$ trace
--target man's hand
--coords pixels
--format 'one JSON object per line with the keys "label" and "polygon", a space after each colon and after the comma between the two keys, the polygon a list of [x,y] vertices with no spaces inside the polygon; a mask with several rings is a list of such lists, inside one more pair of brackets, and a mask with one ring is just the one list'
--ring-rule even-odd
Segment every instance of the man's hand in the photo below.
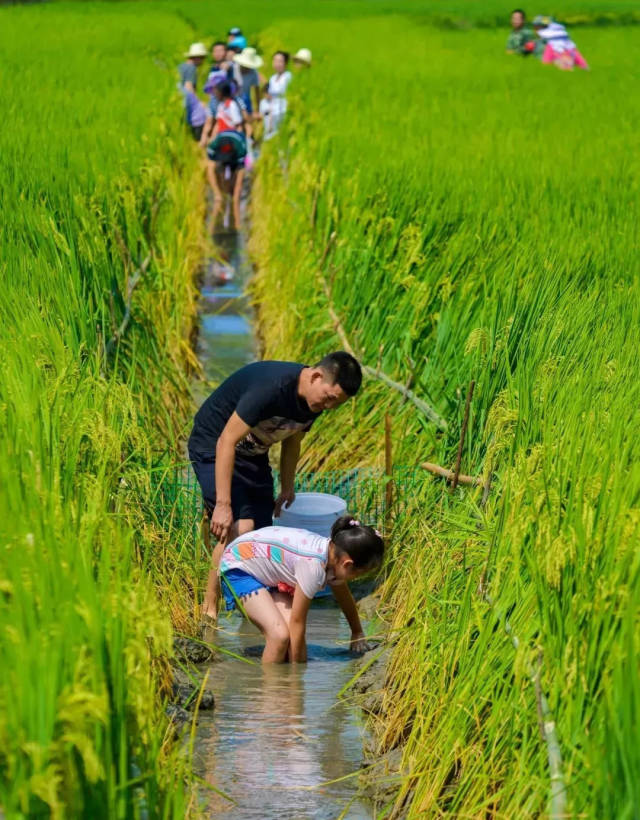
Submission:
{"label": "man's hand", "polygon": [[363,632],[353,632],[350,641],[350,651],[356,654],[362,654],[371,648],[365,637]]}
{"label": "man's hand", "polygon": [[287,509],[292,504],[295,499],[295,492],[292,488],[288,490],[282,490],[276,500],[274,508],[274,517],[279,518],[283,504]]}
{"label": "man's hand", "polygon": [[212,515],[210,529],[212,534],[220,541],[226,540],[233,523],[233,513],[230,503],[217,502]]}

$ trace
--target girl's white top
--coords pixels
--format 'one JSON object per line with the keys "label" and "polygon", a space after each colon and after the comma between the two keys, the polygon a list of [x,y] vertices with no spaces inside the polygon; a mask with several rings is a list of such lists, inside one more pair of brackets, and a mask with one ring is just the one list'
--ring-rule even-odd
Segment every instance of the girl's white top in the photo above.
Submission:
{"label": "girl's white top", "polygon": [[241,535],[225,548],[219,569],[223,572],[233,569],[240,569],[251,575],[268,587],[276,587],[280,582],[292,587],[299,585],[304,595],[310,599],[327,584],[335,580],[333,573],[328,578],[327,569],[328,551],[330,539],[304,529],[270,526]]}
{"label": "girl's white top", "polygon": [[277,119],[283,116],[287,109],[286,94],[287,90],[292,78],[291,71],[286,71],[281,74],[273,74],[269,81],[269,93],[272,97],[271,102],[271,113]]}
{"label": "girl's white top", "polygon": [[550,45],[557,52],[562,52],[566,50],[571,50],[576,48],[575,43],[570,38],[564,26],[560,23],[552,22],[546,27],[537,31],[538,36]]}

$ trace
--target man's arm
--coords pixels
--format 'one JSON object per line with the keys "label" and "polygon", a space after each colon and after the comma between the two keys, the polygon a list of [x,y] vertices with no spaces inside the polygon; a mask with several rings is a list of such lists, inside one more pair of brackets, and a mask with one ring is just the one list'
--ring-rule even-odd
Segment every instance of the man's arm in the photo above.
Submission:
{"label": "man's arm", "polygon": [[229,530],[233,523],[233,517],[231,505],[231,481],[235,458],[235,448],[238,442],[248,434],[250,427],[234,412],[229,419],[217,442],[216,449],[215,470],[216,502],[211,521],[211,531],[219,540],[223,540],[227,537]]}
{"label": "man's arm", "polygon": [[274,513],[274,517],[279,517],[283,503],[288,507],[295,498],[294,488],[296,469],[300,453],[302,439],[306,433],[299,432],[282,441],[281,445],[280,468],[280,480],[281,488],[280,493],[275,503]]}
{"label": "man's arm", "polygon": [[289,650],[291,662],[306,663],[307,659],[307,651],[305,635],[307,615],[311,603],[311,599],[307,598],[299,585],[296,585],[289,624],[290,638],[290,645]]}
{"label": "man's arm", "polygon": [[355,601],[346,582],[338,582],[331,585],[332,594],[340,607],[348,622],[352,633],[350,643],[350,648],[352,652],[361,653],[366,652],[369,646],[365,638]]}

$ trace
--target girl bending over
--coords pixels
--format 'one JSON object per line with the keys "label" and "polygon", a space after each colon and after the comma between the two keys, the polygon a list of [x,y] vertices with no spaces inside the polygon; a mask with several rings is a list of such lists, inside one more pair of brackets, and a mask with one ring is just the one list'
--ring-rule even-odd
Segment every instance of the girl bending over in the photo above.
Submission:
{"label": "girl bending over", "polygon": [[360,653],[367,649],[356,605],[347,583],[381,565],[384,548],[383,540],[377,531],[348,516],[343,516],[334,523],[330,538],[323,537],[307,530],[273,526],[247,533],[237,538],[226,547],[220,564],[222,587],[227,610],[233,609],[239,599],[250,620],[263,632],[266,642],[262,662],[307,662],[305,634],[307,614],[313,597],[328,583],[351,628],[351,650]]}

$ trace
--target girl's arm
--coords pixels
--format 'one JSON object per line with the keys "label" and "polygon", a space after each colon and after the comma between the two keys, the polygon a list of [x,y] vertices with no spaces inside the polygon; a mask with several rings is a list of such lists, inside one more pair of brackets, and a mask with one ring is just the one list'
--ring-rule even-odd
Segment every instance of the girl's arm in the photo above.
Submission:
{"label": "girl's arm", "polygon": [[365,652],[369,647],[365,638],[355,601],[346,582],[338,582],[331,585],[332,594],[343,612],[351,628],[352,633],[350,643],[350,650],[359,654]]}
{"label": "girl's arm", "polygon": [[307,598],[299,585],[296,584],[289,623],[290,639],[289,656],[291,662],[306,663],[307,659],[307,652],[305,636],[307,615],[311,603],[311,599]]}

